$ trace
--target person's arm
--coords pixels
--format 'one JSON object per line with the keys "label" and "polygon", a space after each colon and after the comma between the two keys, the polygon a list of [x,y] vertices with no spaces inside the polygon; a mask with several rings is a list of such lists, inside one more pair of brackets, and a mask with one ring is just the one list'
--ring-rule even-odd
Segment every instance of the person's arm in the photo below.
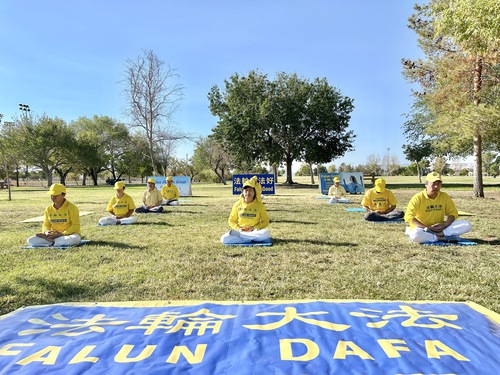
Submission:
{"label": "person's arm", "polygon": [[115,216],[115,219],[121,219],[130,217],[134,211],[134,209],[130,209],[125,215],[121,216]]}
{"label": "person's arm", "polygon": [[178,186],[173,185],[175,186],[175,194],[173,199],[178,200],[179,198],[179,191],[177,187]]}
{"label": "person's arm", "polygon": [[386,214],[392,212],[396,207],[396,205],[392,205],[383,213]]}
{"label": "person's arm", "polygon": [[233,206],[229,217],[228,220],[229,227],[235,230],[239,230],[238,221],[238,202],[236,202]]}
{"label": "person's arm", "polygon": [[79,211],[75,204],[70,204],[72,205],[68,207],[68,217],[70,222],[70,226],[65,230],[62,233],[62,235],[68,235],[76,233],[79,234],[80,232],[80,222]]}
{"label": "person's arm", "polygon": [[449,215],[446,221],[442,223],[438,223],[431,225],[433,226],[427,227],[431,230],[436,233],[441,232],[455,221],[455,217],[453,215]]}
{"label": "person's arm", "polygon": [[269,224],[269,218],[267,212],[267,211],[264,205],[261,206],[260,215],[260,223],[259,223],[253,228],[257,229],[261,229],[266,228]]}

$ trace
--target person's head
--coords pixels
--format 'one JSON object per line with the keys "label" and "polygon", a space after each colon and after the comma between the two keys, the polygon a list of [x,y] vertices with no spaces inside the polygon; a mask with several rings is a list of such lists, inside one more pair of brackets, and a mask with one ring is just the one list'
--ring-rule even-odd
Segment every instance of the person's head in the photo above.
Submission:
{"label": "person's head", "polygon": [[375,180],[374,187],[376,192],[379,193],[383,193],[386,189],[386,181],[382,178],[377,178],[379,179]]}
{"label": "person's head", "polygon": [[167,186],[171,187],[170,186],[172,185],[173,179],[171,176],[168,176],[166,180],[167,184]]}
{"label": "person's head", "polygon": [[242,196],[245,201],[245,202],[249,203],[254,201],[255,200],[259,200],[259,194],[260,196],[262,190],[260,185],[257,181],[257,176],[253,176],[252,178],[244,182],[243,187]]}
{"label": "person's head", "polygon": [[335,176],[333,179],[333,182],[335,186],[339,186],[340,182],[340,178],[339,176]]}
{"label": "person's head", "polygon": [[49,194],[53,203],[59,205],[63,203],[65,198],[66,192],[66,187],[62,184],[56,183],[51,185],[47,194]]}
{"label": "person's head", "polygon": [[355,176],[354,175],[350,175],[350,179],[351,183],[353,183],[357,184],[357,181]]}
{"label": "person's head", "polygon": [[154,190],[156,181],[154,180],[156,179],[150,178],[147,181],[149,191],[150,190]]}
{"label": "person's head", "polygon": [[426,189],[427,195],[432,198],[436,197],[440,190],[442,185],[442,178],[440,173],[436,172],[430,172],[426,177],[425,185]]}
{"label": "person's head", "polygon": [[116,196],[120,198],[123,197],[125,188],[125,184],[123,181],[119,181],[115,183],[114,188],[116,192]]}

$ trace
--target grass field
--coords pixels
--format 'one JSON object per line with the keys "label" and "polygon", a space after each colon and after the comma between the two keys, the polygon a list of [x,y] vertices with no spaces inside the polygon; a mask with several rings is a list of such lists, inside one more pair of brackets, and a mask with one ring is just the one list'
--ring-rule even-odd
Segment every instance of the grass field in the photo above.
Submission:
{"label": "grass field", "polygon": [[[271,221],[273,247],[223,247],[219,241],[221,234],[228,230],[227,217],[236,198],[231,195],[231,185],[194,184],[192,197],[184,197],[180,207],[167,207],[164,214],[139,215],[139,225],[130,226],[97,227],[98,219],[106,215],[105,207],[113,192],[112,186],[69,187],[67,197],[83,211],[94,212],[81,218],[83,238],[91,240],[91,244],[66,250],[50,249],[21,250],[27,237],[41,230],[41,223],[19,223],[25,219],[42,215],[44,209],[50,202],[45,189],[30,187],[13,188],[11,201],[7,201],[7,189],[0,190],[0,315],[23,306],[65,302],[167,300],[219,300],[346,299],[471,301],[500,313],[500,229],[500,189],[498,184],[486,188],[486,199],[473,198],[470,185],[472,177],[445,179],[444,190],[451,194],[459,210],[474,213],[472,231],[465,236],[478,242],[478,246],[462,247],[428,247],[410,243],[404,235],[405,224],[375,224],[362,221],[363,214],[345,212],[346,205],[327,205],[325,199],[315,199],[319,194],[316,186],[286,187],[278,186],[276,194],[264,198]],[[388,184],[400,202],[399,208],[405,208],[412,195],[421,188],[417,178],[387,177]],[[132,184],[126,190],[138,204],[145,186]],[[353,203],[348,207],[359,207],[361,196],[350,196]],[[310,177],[296,179],[303,184],[309,184]],[[484,183],[493,184],[500,182],[489,177]]]}

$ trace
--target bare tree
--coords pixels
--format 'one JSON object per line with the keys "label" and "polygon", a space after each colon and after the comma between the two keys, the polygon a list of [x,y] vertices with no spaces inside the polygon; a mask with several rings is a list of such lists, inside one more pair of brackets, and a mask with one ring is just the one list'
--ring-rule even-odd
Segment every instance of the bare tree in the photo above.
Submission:
{"label": "bare tree", "polygon": [[179,104],[183,97],[183,85],[171,82],[179,78],[177,71],[161,60],[150,50],[144,50],[142,55],[135,60],[127,59],[124,75],[125,93],[129,104],[124,113],[131,118],[132,122],[131,126],[141,129],[147,140],[149,153],[154,175],[158,175],[157,158],[156,153],[159,145],[167,141],[187,139],[188,136],[175,132],[171,132],[174,113],[178,110]]}

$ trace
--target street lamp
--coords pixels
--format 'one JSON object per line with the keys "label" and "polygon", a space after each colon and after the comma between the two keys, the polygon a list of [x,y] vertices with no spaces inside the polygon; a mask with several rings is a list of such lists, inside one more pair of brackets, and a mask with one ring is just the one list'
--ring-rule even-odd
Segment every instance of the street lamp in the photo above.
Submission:
{"label": "street lamp", "polygon": [[30,112],[30,108],[29,105],[25,104],[19,104],[19,110],[23,112],[25,117],[27,118],[28,116],[28,112]]}

